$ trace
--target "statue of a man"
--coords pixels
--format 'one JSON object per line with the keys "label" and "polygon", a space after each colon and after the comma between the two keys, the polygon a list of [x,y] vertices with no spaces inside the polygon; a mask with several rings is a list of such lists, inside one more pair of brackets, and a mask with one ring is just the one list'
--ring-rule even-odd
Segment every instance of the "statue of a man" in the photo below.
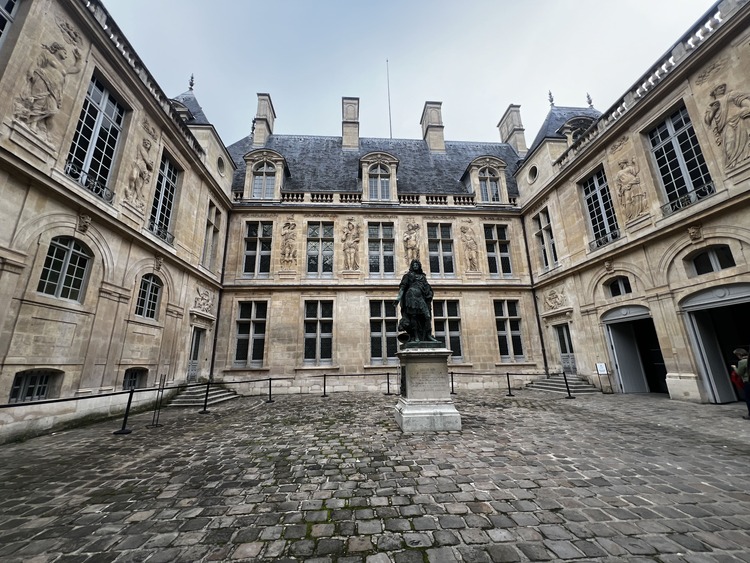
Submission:
{"label": "statue of a man", "polygon": [[433,296],[433,291],[426,278],[419,260],[413,259],[410,264],[409,270],[402,278],[399,288],[399,292],[395,302],[401,305],[401,318],[398,324],[398,330],[408,333],[409,338],[408,342],[438,342],[432,335],[431,324],[431,307]]}

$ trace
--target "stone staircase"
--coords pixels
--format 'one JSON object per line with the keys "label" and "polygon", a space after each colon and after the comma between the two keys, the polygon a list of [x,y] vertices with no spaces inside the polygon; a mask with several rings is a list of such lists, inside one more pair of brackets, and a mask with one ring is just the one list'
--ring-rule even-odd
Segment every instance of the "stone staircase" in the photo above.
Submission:
{"label": "stone staircase", "polygon": [[[553,374],[547,378],[534,381],[526,385],[526,389],[543,391],[566,394],[567,392],[564,378],[562,374]],[[576,375],[566,374],[568,385],[571,395],[576,395],[596,393],[601,393],[598,388],[590,384],[585,380]]]}
{"label": "stone staircase", "polygon": [[[166,406],[173,407],[194,407],[201,408],[204,406],[206,391],[205,386],[192,386],[180,391]],[[207,405],[210,406],[241,397],[237,393],[232,390],[223,387],[218,384],[212,384],[209,389],[209,393]]]}

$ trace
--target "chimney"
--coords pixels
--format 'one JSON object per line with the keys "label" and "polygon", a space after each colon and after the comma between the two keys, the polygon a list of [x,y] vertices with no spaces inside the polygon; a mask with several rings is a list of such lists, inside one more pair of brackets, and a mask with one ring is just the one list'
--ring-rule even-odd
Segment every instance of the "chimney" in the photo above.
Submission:
{"label": "chimney", "polygon": [[345,149],[350,149],[354,150],[359,149],[359,98],[353,97],[342,97],[342,147]]}
{"label": "chimney", "polygon": [[425,103],[420,123],[422,127],[423,134],[423,138],[427,143],[428,147],[431,152],[445,152],[444,129],[442,121],[441,108],[442,102],[428,101]]}
{"label": "chimney", "polygon": [[501,142],[510,144],[519,154],[522,158],[528,151],[525,139],[524,129],[521,118],[520,109],[520,105],[510,104],[497,125],[500,133]]}
{"label": "chimney", "polygon": [[274,122],[276,115],[272,103],[270,95],[265,93],[257,93],[258,100],[257,113],[253,121],[253,147],[260,147],[265,145],[269,136],[273,133]]}

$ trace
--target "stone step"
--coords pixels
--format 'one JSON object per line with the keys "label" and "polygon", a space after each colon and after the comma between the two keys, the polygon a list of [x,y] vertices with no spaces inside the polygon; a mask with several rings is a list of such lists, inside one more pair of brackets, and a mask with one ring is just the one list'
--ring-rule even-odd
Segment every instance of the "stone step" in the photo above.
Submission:
{"label": "stone step", "polygon": [[566,389],[565,380],[562,375],[555,375],[544,379],[532,382],[526,385],[527,390],[528,389],[568,394],[567,393],[569,388],[571,394],[587,394],[600,392],[598,388],[581,379],[576,376],[567,376],[568,384]]}
{"label": "stone step", "polygon": [[237,393],[229,389],[218,386],[212,386],[209,388],[208,401],[206,401],[206,391],[204,386],[190,387],[182,391],[168,403],[168,407],[201,407],[205,404],[209,405],[213,405],[235,399],[241,397]]}

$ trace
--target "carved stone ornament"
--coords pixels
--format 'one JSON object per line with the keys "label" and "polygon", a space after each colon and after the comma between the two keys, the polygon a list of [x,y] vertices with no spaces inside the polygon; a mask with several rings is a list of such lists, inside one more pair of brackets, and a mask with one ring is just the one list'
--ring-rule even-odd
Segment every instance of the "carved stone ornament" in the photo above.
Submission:
{"label": "carved stone ornament", "polygon": [[606,260],[604,264],[605,271],[610,272],[612,272],[614,268],[613,267],[613,262],[609,260]]}
{"label": "carved stone ornament", "polygon": [[161,271],[164,259],[162,256],[156,256],[155,259],[154,267],[154,271],[158,272]]}
{"label": "carved stone ornament", "polygon": [[562,307],[566,304],[567,300],[566,296],[554,289],[551,289],[547,294],[544,299],[546,308],[547,311],[557,309]]}
{"label": "carved stone ornament", "polygon": [[610,149],[610,154],[614,154],[620,150],[628,140],[628,136],[626,135],[621,136],[621,137],[614,141]]}
{"label": "carved stone ornament", "polygon": [[141,123],[142,128],[148,133],[151,138],[155,141],[157,140],[157,132],[156,128],[151,125],[148,120],[144,118],[142,122]]}
{"label": "carved stone ornament", "polygon": [[78,31],[68,22],[64,20],[58,18],[56,19],[58,27],[62,33],[64,40],[69,44],[74,45],[80,47],[83,43],[82,37]]}
{"label": "carved stone ornament", "polygon": [[211,313],[213,308],[213,296],[211,292],[207,289],[203,290],[202,291],[200,287],[196,287],[197,295],[194,302],[194,308],[205,313]]}
{"label": "carved stone ornament", "polygon": [[343,246],[344,260],[344,269],[351,271],[359,270],[359,249],[361,234],[361,226],[355,222],[353,218],[349,218],[346,223],[343,229],[341,241]]}
{"label": "carved stone ornament", "polygon": [[297,225],[293,216],[289,216],[284,222],[281,227],[281,261],[282,269],[288,270],[293,269],[297,262],[296,237],[296,229]]}
{"label": "carved stone ornament", "polygon": [[420,226],[412,220],[408,220],[406,227],[406,231],[403,236],[403,241],[406,261],[407,265],[411,264],[412,260],[419,260],[420,250],[419,251],[420,235]]}
{"label": "carved stone ornament", "polygon": [[688,226],[687,231],[690,240],[695,242],[703,240],[702,226],[698,224],[694,225]]}
{"label": "carved stone ornament", "polygon": [[133,162],[127,184],[124,190],[124,199],[141,212],[145,209],[145,196],[144,187],[150,182],[154,166],[154,161],[150,154],[152,143],[149,139],[144,137],[138,146],[136,157]]}
{"label": "carved stone ornament", "polygon": [[620,170],[616,173],[615,182],[618,197],[627,221],[632,220],[646,213],[647,209],[646,193],[641,185],[641,180],[639,176],[640,170],[634,158],[623,158],[618,163]]}
{"label": "carved stone ornament", "polygon": [[88,230],[92,220],[91,216],[84,214],[79,214],[77,222],[77,231],[85,234]]}
{"label": "carved stone ornament", "polygon": [[716,86],[710,93],[712,100],[709,104],[704,117],[705,124],[712,128],[717,146],[722,146],[726,169],[732,169],[750,158],[750,94],[743,92],[728,90],[727,85],[722,83]]}
{"label": "carved stone ornament", "polygon": [[463,244],[465,254],[467,263],[467,271],[472,272],[479,272],[479,247],[474,230],[471,225],[471,221],[468,221],[460,227],[460,238]]}
{"label": "carved stone ornament", "polygon": [[701,85],[707,82],[710,77],[720,71],[725,67],[727,63],[727,59],[722,59],[720,60],[714,61],[702,71],[698,75],[695,81],[697,85]]}

